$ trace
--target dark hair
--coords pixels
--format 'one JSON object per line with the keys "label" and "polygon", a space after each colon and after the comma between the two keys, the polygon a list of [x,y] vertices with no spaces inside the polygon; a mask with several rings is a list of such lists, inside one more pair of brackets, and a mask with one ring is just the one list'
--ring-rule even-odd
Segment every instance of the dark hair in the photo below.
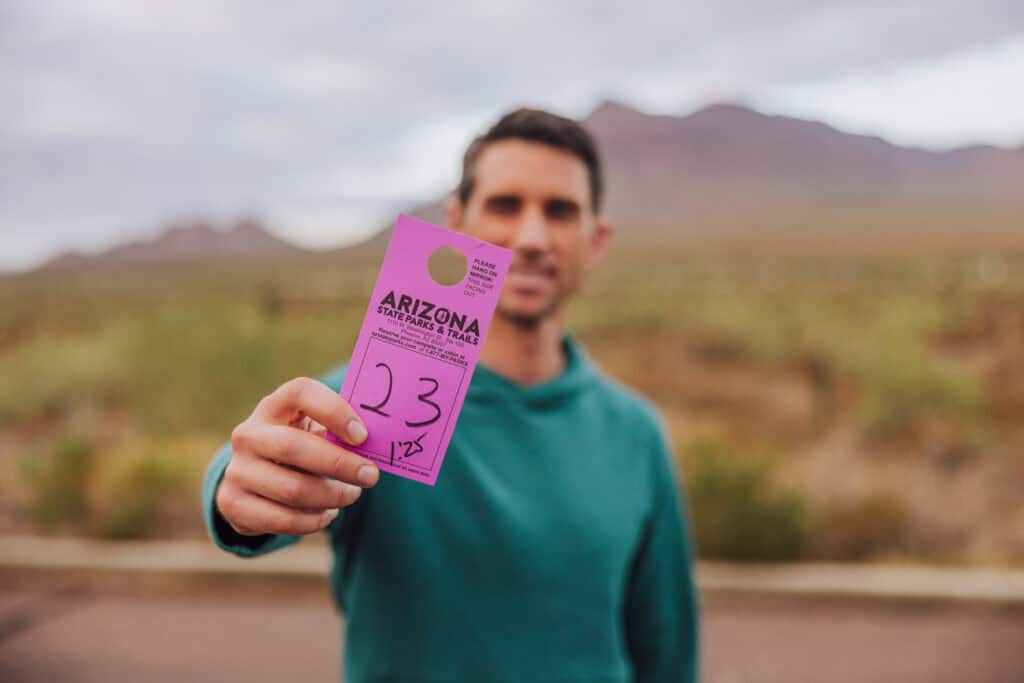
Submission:
{"label": "dark hair", "polygon": [[521,108],[504,115],[484,134],[475,138],[466,150],[463,158],[462,175],[456,194],[461,204],[466,205],[474,189],[476,165],[484,149],[491,143],[509,139],[517,139],[544,144],[567,152],[579,158],[585,164],[588,171],[592,207],[596,213],[600,208],[603,191],[602,168],[595,141],[579,122],[542,110]]}

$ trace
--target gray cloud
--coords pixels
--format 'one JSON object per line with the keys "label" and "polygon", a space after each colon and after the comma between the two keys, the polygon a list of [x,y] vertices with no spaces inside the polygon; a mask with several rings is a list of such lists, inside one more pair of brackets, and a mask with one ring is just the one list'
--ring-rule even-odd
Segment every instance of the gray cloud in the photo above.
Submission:
{"label": "gray cloud", "polygon": [[29,264],[66,245],[99,246],[185,213],[221,216],[257,212],[280,220],[283,228],[312,241],[334,241],[372,220],[374,205],[384,210],[429,196],[452,181],[455,154],[470,134],[499,109],[532,102],[581,116],[603,96],[618,97],[640,105],[680,111],[721,95],[743,99],[763,86],[837,77],[858,69],[887,67],[989,44],[1024,31],[1024,5],[1016,1],[936,0],[923,12],[919,1],[793,0],[753,3],[731,0],[668,6],[663,3],[501,3],[349,3],[307,2],[299,8],[281,3],[223,2],[140,3],[127,0],[0,4],[0,163],[0,268]]}

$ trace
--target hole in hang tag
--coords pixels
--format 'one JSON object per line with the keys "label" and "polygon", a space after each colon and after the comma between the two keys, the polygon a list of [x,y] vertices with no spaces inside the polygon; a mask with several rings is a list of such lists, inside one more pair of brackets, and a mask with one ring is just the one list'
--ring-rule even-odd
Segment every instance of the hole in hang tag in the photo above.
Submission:
{"label": "hole in hang tag", "polygon": [[428,260],[428,272],[435,283],[448,287],[456,285],[463,281],[468,271],[468,262],[464,253],[458,249],[449,245],[445,245],[434,250]]}

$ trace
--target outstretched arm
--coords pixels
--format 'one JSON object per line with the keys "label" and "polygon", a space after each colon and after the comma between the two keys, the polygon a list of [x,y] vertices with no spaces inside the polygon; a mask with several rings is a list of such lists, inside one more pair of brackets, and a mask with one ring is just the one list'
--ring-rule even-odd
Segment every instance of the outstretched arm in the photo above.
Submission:
{"label": "outstretched arm", "polygon": [[316,380],[301,378],[287,383],[259,402],[251,416],[233,430],[231,442],[216,454],[207,472],[203,487],[203,502],[207,528],[214,542],[223,549],[245,556],[262,554],[294,542],[299,536],[323,529],[338,516],[340,510],[356,501],[364,487],[374,486],[380,476],[378,470],[370,461],[326,440],[320,434],[306,430],[308,424],[323,425],[351,445],[356,445],[366,439],[366,430],[349,404],[329,387]]}

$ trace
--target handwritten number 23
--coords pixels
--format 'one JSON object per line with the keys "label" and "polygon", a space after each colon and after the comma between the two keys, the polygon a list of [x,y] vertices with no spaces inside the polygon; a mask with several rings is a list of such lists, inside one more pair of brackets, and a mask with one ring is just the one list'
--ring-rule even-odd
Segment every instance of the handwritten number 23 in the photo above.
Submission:
{"label": "handwritten number 23", "polygon": [[[438,389],[439,385],[436,379],[429,377],[420,377],[418,381],[433,384],[429,391],[416,395],[419,401],[430,406],[434,412],[434,416],[422,421],[413,421],[405,420],[405,424],[409,427],[414,428],[427,426],[436,422],[441,416],[441,410],[438,404],[428,398],[435,394]],[[375,405],[361,403],[359,407],[386,417],[391,417],[383,409],[390,399],[393,383],[393,374],[387,363],[379,362],[374,367],[383,367],[388,374],[387,390],[382,401]]]}

